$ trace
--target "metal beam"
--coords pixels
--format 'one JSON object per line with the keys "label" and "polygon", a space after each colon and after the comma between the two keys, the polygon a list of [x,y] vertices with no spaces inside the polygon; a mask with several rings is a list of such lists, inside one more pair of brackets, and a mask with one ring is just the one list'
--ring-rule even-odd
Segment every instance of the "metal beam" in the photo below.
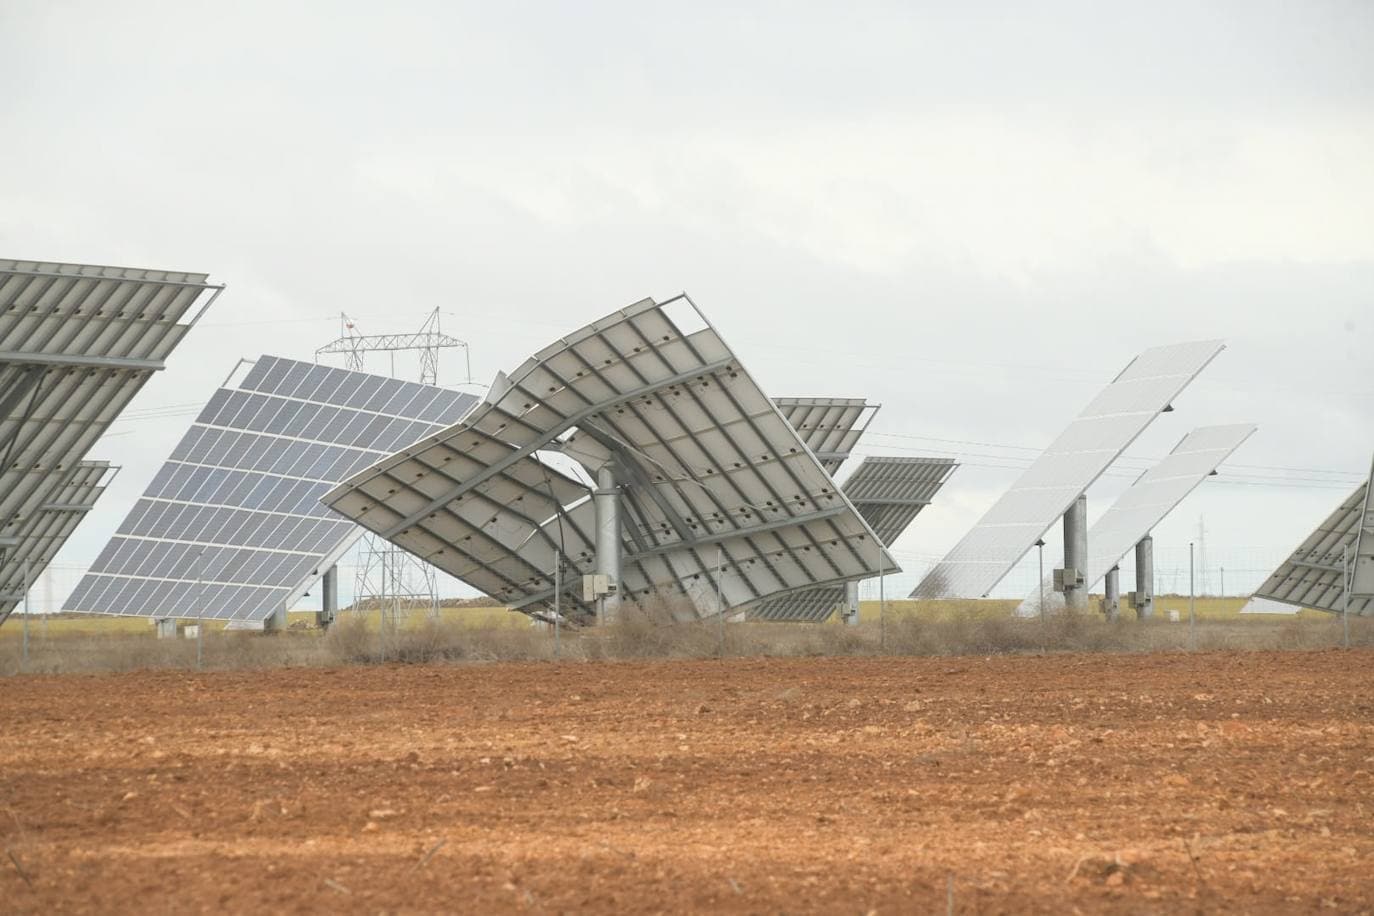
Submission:
{"label": "metal beam", "polygon": [[65,367],[159,371],[165,368],[164,361],[122,357],[99,356],[84,354],[46,353],[19,351],[0,351],[0,363]]}
{"label": "metal beam", "polygon": [[571,415],[545,433],[545,438],[518,449],[500,461],[488,466],[476,476],[428,503],[424,508],[407,516],[400,522],[379,533],[384,539],[392,540],[399,534],[461,495],[495,476],[544,447],[551,441],[590,417],[659,389],[683,383],[731,366],[736,361],[732,358],[707,364],[616,396]]}

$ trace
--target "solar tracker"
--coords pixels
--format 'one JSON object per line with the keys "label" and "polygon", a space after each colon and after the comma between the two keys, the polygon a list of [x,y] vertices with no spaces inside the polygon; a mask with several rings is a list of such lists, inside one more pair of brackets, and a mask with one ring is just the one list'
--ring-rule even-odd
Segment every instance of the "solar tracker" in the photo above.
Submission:
{"label": "solar tracker", "polygon": [[0,530],[7,530],[51,501],[72,470],[153,373],[163,368],[167,357],[224,287],[209,283],[206,274],[0,259]]}
{"label": "solar tracker", "polygon": [[827,472],[833,475],[848,457],[880,407],[859,399],[835,398],[775,398],[774,402],[788,422],[813,452]]}
{"label": "solar tracker", "polygon": [[[1165,458],[1142,474],[1091,527],[1088,534],[1088,558],[1084,586],[1090,590],[1190,493],[1256,431],[1252,424],[1234,424],[1198,428],[1185,436]],[[1044,591],[1048,611],[1052,602],[1062,608],[1063,596],[1049,588],[1047,577]],[[1038,613],[1039,592],[1024,601],[1018,613]]]}
{"label": "solar tracker", "polygon": [[40,506],[28,516],[14,519],[0,538],[0,624],[23,600],[25,589],[47,566],[113,479],[118,470],[105,461],[80,461],[66,473],[51,502]]}
{"label": "solar tracker", "polygon": [[353,544],[361,531],[320,504],[319,496],[350,474],[403,446],[455,422],[475,401],[475,397],[427,385],[264,355],[234,384],[238,370],[216,391],[65,605],[69,611],[121,615],[263,620],[288,607]]}
{"label": "solar tracker", "polygon": [[[579,577],[604,572],[607,552],[621,554],[618,598],[659,602],[678,620],[709,616],[791,591],[865,578],[897,566],[818,461],[686,294],[660,304],[648,298],[582,328],[542,350],[509,375],[499,375],[486,398],[461,422],[356,475],[324,497],[330,507],[507,605],[539,617],[552,609],[555,554],[565,557],[561,610],[574,619],[587,620],[598,606],[583,593]],[[570,465],[566,473],[551,465],[555,454]],[[615,503],[622,522],[606,521]],[[597,478],[612,485],[591,489]]]}
{"label": "solar tracker", "polygon": [[1356,489],[1337,508],[1254,593],[1254,597],[1340,614],[1344,606],[1343,579],[1347,555],[1351,568],[1348,610],[1353,615],[1374,616],[1374,467],[1369,480]]}
{"label": "solar tracker", "polygon": [[[939,458],[871,456],[865,458],[845,482],[842,489],[884,545],[892,546],[921,510],[931,502],[957,465],[952,459]],[[762,604],[749,610],[750,619],[793,622],[821,622],[847,603],[848,597],[844,585],[802,592]]]}
{"label": "solar tracker", "polygon": [[1224,347],[1221,341],[1202,341],[1148,349],[1136,357],[1047,448],[942,561],[931,570],[912,593],[913,598],[984,597],[1109,466],[1123,452]]}

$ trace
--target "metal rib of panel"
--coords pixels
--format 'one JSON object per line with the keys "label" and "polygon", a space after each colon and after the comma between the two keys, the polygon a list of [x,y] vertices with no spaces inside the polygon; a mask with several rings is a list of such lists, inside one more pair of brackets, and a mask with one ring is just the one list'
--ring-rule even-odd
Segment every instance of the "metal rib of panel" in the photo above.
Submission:
{"label": "metal rib of panel", "polygon": [[[944,458],[871,456],[865,459],[846,480],[842,489],[883,543],[890,547],[910,525],[922,509],[931,502],[957,465],[955,460]],[[846,603],[846,593],[844,587],[813,590],[770,601],[749,610],[750,619],[784,622],[822,622]]]}
{"label": "metal rib of panel", "polygon": [[165,360],[223,287],[209,283],[205,274],[0,259],[0,527],[27,516],[52,499],[70,471]]}
{"label": "metal rib of panel", "polygon": [[879,405],[870,404],[862,399],[832,398],[775,398],[774,402],[788,422],[813,452],[827,472],[833,475],[849,456],[877,412]]}
{"label": "metal rib of panel", "polygon": [[23,601],[24,591],[48,565],[111,482],[118,469],[103,461],[80,461],[65,474],[50,503],[44,504],[27,517],[16,519],[2,531],[6,544],[0,564],[0,624]]}
{"label": "metal rib of panel", "polygon": [[537,614],[552,607],[555,553],[565,557],[564,613],[590,615],[576,577],[594,571],[593,505],[587,484],[555,472],[538,454],[558,450],[592,476],[608,462],[616,468],[623,505],[623,600],[658,600],[678,619],[706,616],[790,591],[873,576],[880,566],[896,569],[868,526],[696,306],[684,294],[662,304],[646,299],[583,328],[544,349],[508,376],[499,376],[486,399],[461,423],[357,475],[324,497],[331,508],[514,608]]}
{"label": "metal rib of panel", "polygon": [[1351,614],[1374,617],[1374,466],[1369,481],[1357,488],[1297,549],[1254,593],[1254,597],[1340,614],[1344,608],[1343,565],[1348,557],[1352,568],[1348,609]]}
{"label": "metal rib of panel", "polygon": [[[1256,431],[1257,427],[1251,424],[1232,424],[1198,428],[1185,436],[1165,458],[1142,474],[1091,527],[1088,534],[1088,560],[1085,572],[1086,586],[1092,589],[1142,539]],[[1052,591],[1048,577],[1043,590],[1048,611],[1065,606],[1062,594]],[[1018,609],[1021,614],[1038,614],[1039,594],[1026,598]]]}
{"label": "metal rib of panel", "polygon": [[475,397],[431,386],[265,355],[254,363],[241,381],[218,389],[64,606],[71,611],[120,615],[261,620],[294,602],[362,534],[356,526],[328,511],[319,498],[340,481],[383,456],[451,424],[473,405]]}
{"label": "metal rib of panel", "polygon": [[1224,348],[1221,341],[1202,341],[1148,349],[1138,356],[1082,411],[914,590],[911,598],[985,597],[1050,527]]}

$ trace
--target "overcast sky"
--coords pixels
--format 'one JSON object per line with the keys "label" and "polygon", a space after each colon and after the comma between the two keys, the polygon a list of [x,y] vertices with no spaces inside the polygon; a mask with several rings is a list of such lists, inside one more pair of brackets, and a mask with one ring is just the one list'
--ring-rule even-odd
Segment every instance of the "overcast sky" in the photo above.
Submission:
{"label": "overcast sky", "polygon": [[[562,334],[640,298],[688,290],[771,395],[863,396],[882,403],[866,453],[958,454],[966,465],[896,548],[909,570],[950,548],[1035,454],[1141,348],[1188,339],[1224,337],[1229,348],[1089,495],[1094,518],[1137,473],[1196,425],[1253,420],[1261,428],[1219,479],[1202,486],[1156,533],[1160,544],[1184,544],[1205,516],[1208,545],[1261,557],[1283,555],[1352,488],[1374,453],[1374,8],[1369,2],[1078,4],[952,4],[120,3],[0,0],[0,255],[208,272],[229,288],[130,411],[92,454],[126,466],[117,484],[57,562],[89,564],[232,363],[265,352],[304,359],[338,333],[338,312],[347,310],[367,333],[408,330],[438,306],[447,330],[471,342],[474,368],[484,382]],[[172,404],[192,412],[148,420],[147,412]]]}

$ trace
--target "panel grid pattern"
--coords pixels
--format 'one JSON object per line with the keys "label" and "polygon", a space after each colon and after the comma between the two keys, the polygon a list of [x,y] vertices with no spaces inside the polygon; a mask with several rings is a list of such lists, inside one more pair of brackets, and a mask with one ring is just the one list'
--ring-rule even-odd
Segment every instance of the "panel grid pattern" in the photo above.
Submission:
{"label": "panel grid pattern", "polygon": [[683,296],[662,304],[647,299],[580,329],[537,354],[509,376],[499,376],[488,397],[464,421],[354,477],[325,497],[331,507],[456,577],[517,609],[542,614],[552,606],[555,554],[565,557],[563,611],[589,617],[593,609],[582,602],[577,576],[594,571],[594,512],[588,485],[551,469],[538,452],[559,451],[579,464],[591,479],[606,464],[615,467],[623,504],[623,598],[659,600],[679,619],[709,616],[783,592],[871,576],[880,565],[896,566],[811,452],[688,298]]}
{"label": "panel grid pattern", "polygon": [[[944,458],[869,456],[857,467],[843,485],[843,491],[885,545],[892,546],[925,506],[929,504],[957,466],[955,460]],[[804,592],[762,604],[749,610],[750,619],[784,622],[823,622],[846,603],[846,590],[842,587],[828,587]]]}
{"label": "panel grid pattern", "polygon": [[776,398],[774,401],[788,422],[815,455],[827,472],[833,475],[849,456],[878,410],[878,405],[872,405],[861,399],[833,398]]}
{"label": "panel grid pattern", "polygon": [[1353,567],[1348,608],[1351,615],[1374,616],[1374,468],[1372,466],[1370,480],[1356,489],[1294,552],[1263,584],[1253,595],[1287,604],[1341,614],[1344,607],[1344,563],[1347,556]]}
{"label": "panel grid pattern", "polygon": [[986,596],[1039,539],[1225,346],[1220,341],[1203,341],[1149,349],[1138,356],[1068,426],[913,591],[912,598],[976,598]]}
{"label": "panel grid pattern", "polygon": [[53,496],[53,502],[42,505],[27,517],[17,520],[12,531],[7,528],[5,535],[15,539],[15,545],[4,550],[0,563],[0,624],[23,602],[26,563],[29,584],[48,565],[104,491],[117,470],[107,462],[80,461],[68,472]]}
{"label": "panel grid pattern", "polygon": [[205,274],[0,259],[0,526],[9,527],[51,501],[71,471],[170,354],[222,287],[210,284]]}
{"label": "panel grid pattern", "polygon": [[361,534],[355,525],[328,511],[319,498],[340,481],[398,447],[417,440],[458,419],[477,400],[471,396],[425,385],[264,355],[254,363],[239,385],[217,390],[67,602],[69,611],[161,617],[192,616],[238,620],[263,620],[294,599]]}

